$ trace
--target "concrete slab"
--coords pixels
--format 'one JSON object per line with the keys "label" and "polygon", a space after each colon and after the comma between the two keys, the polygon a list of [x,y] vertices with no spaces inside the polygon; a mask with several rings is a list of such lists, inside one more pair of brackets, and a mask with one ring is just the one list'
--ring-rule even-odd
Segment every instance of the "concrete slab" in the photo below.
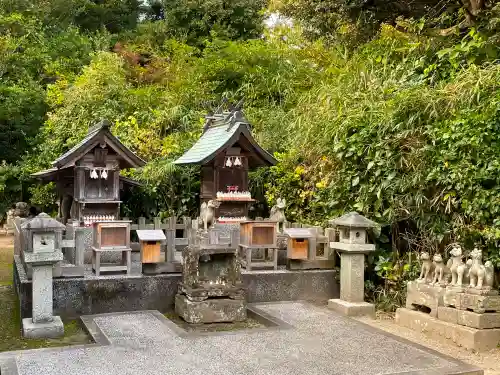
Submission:
{"label": "concrete slab", "polygon": [[486,351],[497,347],[500,343],[500,329],[477,329],[445,321],[440,320],[422,312],[409,310],[404,308],[401,308],[396,311],[396,323],[408,328],[416,330],[424,333],[430,337],[439,341],[446,342],[452,341],[457,345],[476,351]]}
{"label": "concrete slab", "polygon": [[461,374],[480,375],[484,372],[479,369],[340,315],[326,308],[298,302],[257,304],[251,307],[290,325],[285,329],[261,329],[203,334],[184,334],[179,327],[154,311],[110,314],[82,318],[90,327],[90,331],[99,343],[80,347],[12,352],[0,356],[2,375],[12,375],[12,359],[16,362],[18,375],[116,375],[140,374],[213,375],[284,375],[329,374],[340,375],[411,374],[426,375]]}

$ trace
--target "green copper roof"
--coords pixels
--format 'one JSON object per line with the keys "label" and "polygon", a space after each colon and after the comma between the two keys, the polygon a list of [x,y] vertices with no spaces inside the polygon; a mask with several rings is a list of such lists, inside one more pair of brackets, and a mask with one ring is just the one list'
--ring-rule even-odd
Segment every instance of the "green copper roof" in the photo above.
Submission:
{"label": "green copper roof", "polygon": [[266,151],[260,147],[251,134],[249,123],[243,117],[240,111],[226,112],[207,117],[207,121],[204,132],[200,138],[187,152],[174,162],[174,164],[204,164],[210,161],[220,152],[234,145],[242,135],[247,139],[254,149],[255,153],[268,165],[272,165],[276,164],[276,160]]}

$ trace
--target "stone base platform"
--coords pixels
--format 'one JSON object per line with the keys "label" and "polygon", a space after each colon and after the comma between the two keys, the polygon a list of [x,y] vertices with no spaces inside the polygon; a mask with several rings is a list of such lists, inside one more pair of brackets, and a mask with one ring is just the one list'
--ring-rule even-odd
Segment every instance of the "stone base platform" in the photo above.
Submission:
{"label": "stone base platform", "polygon": [[500,329],[477,329],[436,319],[428,314],[418,311],[414,311],[404,308],[399,308],[396,312],[396,323],[402,326],[418,331],[422,332],[436,340],[443,342],[448,342],[450,340],[459,346],[476,351],[487,351],[497,347],[500,343]]}
{"label": "stone base platform", "polygon": [[335,259],[326,259],[306,260],[302,260],[288,259],[286,264],[288,270],[296,270],[319,269],[331,269],[335,268]]}
{"label": "stone base platform", "polygon": [[[54,314],[65,318],[72,319],[84,315],[152,309],[162,311],[171,311],[174,307],[178,286],[183,276],[179,273],[158,274],[149,276],[141,274],[140,255],[132,253],[132,271],[130,275],[121,274],[105,274],[98,277],[93,274],[88,264],[83,278],[61,278],[53,280],[53,290]],[[270,270],[242,271],[243,286],[247,291],[247,299],[248,303],[306,300],[313,302],[325,303],[329,299],[339,297],[338,270],[324,270],[290,271],[284,269]],[[32,317],[32,282],[27,277],[18,255],[14,257],[14,283],[19,299],[21,318]]]}
{"label": "stone base platform", "polygon": [[247,316],[247,305],[245,299],[233,299],[225,298],[207,299],[203,301],[190,301],[185,295],[177,294],[175,300],[175,312],[187,322],[192,324],[207,323],[237,322],[246,320]]}
{"label": "stone base platform", "polygon": [[500,313],[483,313],[481,314],[465,310],[461,310],[454,308],[440,306],[442,307],[438,307],[438,319],[444,321],[469,327],[480,329],[489,329],[500,328]]}
{"label": "stone base platform", "polygon": [[446,290],[445,288],[438,285],[435,286],[416,281],[410,281],[407,285],[407,290],[406,309],[415,310],[415,306],[424,306],[430,309],[430,315],[437,318],[438,310],[438,306],[443,306],[443,300]]}
{"label": "stone base platform", "polygon": [[375,305],[365,302],[357,302],[359,303],[345,301],[340,299],[330,299],[328,302],[328,307],[333,310],[343,315],[348,316],[369,316],[375,319]]}
{"label": "stone base platform", "polygon": [[488,295],[472,294],[466,291],[462,293],[456,293],[452,291],[446,291],[444,298],[444,304],[446,307],[453,306],[460,310],[471,310],[477,313],[494,312],[500,312],[500,295]]}
{"label": "stone base platform", "polygon": [[27,338],[34,339],[56,338],[64,336],[64,326],[62,321],[59,316],[54,316],[52,322],[36,323],[33,322],[32,318],[26,318],[22,320],[23,336]]}

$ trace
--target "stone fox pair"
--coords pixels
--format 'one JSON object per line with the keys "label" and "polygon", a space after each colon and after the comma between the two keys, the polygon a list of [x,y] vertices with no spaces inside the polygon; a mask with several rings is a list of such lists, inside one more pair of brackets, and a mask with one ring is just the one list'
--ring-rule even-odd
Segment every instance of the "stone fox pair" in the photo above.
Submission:
{"label": "stone fox pair", "polygon": [[[432,284],[439,284],[443,283],[452,285],[461,286],[468,283],[470,287],[480,289],[487,288],[491,289],[493,287],[494,271],[492,263],[488,260],[483,266],[482,261],[482,251],[476,248],[471,253],[471,257],[465,265],[462,260],[462,250],[460,246],[454,246],[450,252],[451,257],[445,266],[441,255],[437,252],[433,258],[433,263],[428,252],[422,252],[420,258],[422,261],[422,267],[420,276],[417,280],[429,281],[429,275]],[[451,281],[448,279],[451,274]]]}
{"label": "stone fox pair", "polygon": [[429,281],[433,284],[445,282],[447,281],[449,273],[449,269],[444,265],[443,260],[441,254],[437,253],[433,256],[433,261],[431,261],[430,256],[428,252],[422,252],[419,257],[422,262],[421,272],[420,276],[417,280],[422,280],[425,282]]}
{"label": "stone fox pair", "polygon": [[470,288],[483,289],[492,289],[494,280],[494,268],[492,263],[488,260],[483,266],[482,259],[482,250],[475,248],[471,253],[471,259],[469,259],[465,265],[462,261],[462,251],[460,246],[456,246],[449,252],[452,256],[452,263],[450,268],[452,276],[451,284],[460,286],[468,283]]}

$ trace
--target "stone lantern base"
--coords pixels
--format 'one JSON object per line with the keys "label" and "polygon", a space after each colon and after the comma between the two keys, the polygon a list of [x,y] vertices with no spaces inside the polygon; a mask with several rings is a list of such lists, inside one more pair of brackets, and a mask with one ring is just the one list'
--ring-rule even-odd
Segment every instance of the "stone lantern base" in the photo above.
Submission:
{"label": "stone lantern base", "polygon": [[328,307],[333,310],[337,312],[346,316],[369,316],[375,319],[375,305],[370,303],[364,302],[350,302],[340,299],[330,299],[328,302]]}
{"label": "stone lantern base", "polygon": [[34,323],[32,318],[26,318],[22,320],[23,334],[24,337],[33,339],[48,338],[56,338],[64,336],[64,326],[62,321],[59,316],[53,316],[53,320],[49,322],[42,322]]}

